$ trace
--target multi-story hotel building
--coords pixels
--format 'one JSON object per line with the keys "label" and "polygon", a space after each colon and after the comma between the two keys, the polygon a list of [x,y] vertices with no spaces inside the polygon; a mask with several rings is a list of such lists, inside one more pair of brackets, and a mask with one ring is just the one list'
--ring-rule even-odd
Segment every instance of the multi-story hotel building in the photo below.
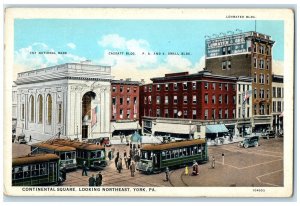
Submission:
{"label": "multi-story hotel building", "polygon": [[[191,75],[187,72],[167,74],[164,77],[152,78],[153,83],[144,85],[140,87],[140,109],[141,121],[143,128],[143,132],[162,135],[170,134],[176,137],[187,137],[191,136],[198,137],[205,137],[205,130],[201,128],[207,124],[224,124],[234,132],[239,122],[236,121],[237,110],[237,77],[232,77],[212,74],[206,71],[202,71]],[[246,120],[249,126],[251,121],[248,116],[239,123],[243,124]],[[245,80],[239,79],[240,83]]]}
{"label": "multi-story hotel building", "polygon": [[278,133],[283,133],[283,121],[284,95],[284,91],[283,76],[281,75],[272,75],[272,106],[273,126],[273,130]]}
{"label": "multi-story hotel building", "polygon": [[223,36],[215,38],[210,38],[206,40],[206,69],[214,74],[239,77],[242,76],[252,77],[253,80],[252,85],[252,105],[253,123],[256,131],[272,127],[272,118],[271,114],[272,108],[272,47],[276,41],[271,40],[270,36],[256,32],[248,32]]}
{"label": "multi-story hotel building", "polygon": [[111,128],[112,136],[117,135],[128,135],[140,129],[139,122],[139,88],[140,82],[136,81],[131,81],[131,79],[124,79],[126,80],[120,79],[122,80],[112,80],[111,85],[111,104],[112,102],[111,109]]}

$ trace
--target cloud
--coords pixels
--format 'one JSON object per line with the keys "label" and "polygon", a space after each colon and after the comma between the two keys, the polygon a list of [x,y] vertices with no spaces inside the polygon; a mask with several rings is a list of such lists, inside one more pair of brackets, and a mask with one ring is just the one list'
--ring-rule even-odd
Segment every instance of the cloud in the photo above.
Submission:
{"label": "cloud", "polygon": [[[16,77],[17,73],[25,71],[29,71],[31,70],[38,69],[55,65],[60,64],[71,62],[78,62],[86,60],[86,58],[82,57],[72,54],[69,53],[65,54],[59,54],[57,53],[59,52],[45,44],[40,42],[37,42],[24,48],[22,48],[14,52],[14,77]],[[50,52],[50,54],[39,54],[39,52]],[[32,52],[36,52],[37,53],[32,53]]]}
{"label": "cloud", "polygon": [[273,60],[272,63],[272,73],[278,75],[284,75],[284,62],[282,61],[277,60]]}
{"label": "cloud", "polygon": [[71,42],[67,44],[68,47],[72,49],[75,49],[76,47],[77,46],[73,43]]}
{"label": "cloud", "polygon": [[[149,83],[151,78],[164,76],[165,73],[170,73],[186,71],[193,73],[197,72],[203,68],[205,60],[204,56],[202,57],[194,64],[187,58],[185,56],[173,55],[153,55],[154,52],[149,42],[143,39],[127,39],[117,34],[111,34],[102,36],[98,43],[98,44],[104,52],[104,55],[96,62],[99,64],[112,66],[112,75],[115,76],[115,79],[120,79],[131,78],[135,80],[139,80],[143,79]],[[113,55],[108,52],[134,52],[136,55]],[[152,55],[148,55],[149,52]]]}
{"label": "cloud", "polygon": [[103,47],[111,47],[117,49],[125,49],[126,47],[126,42],[125,38],[122,37],[117,34],[111,34],[103,36],[101,40],[99,41],[98,42],[99,45]]}

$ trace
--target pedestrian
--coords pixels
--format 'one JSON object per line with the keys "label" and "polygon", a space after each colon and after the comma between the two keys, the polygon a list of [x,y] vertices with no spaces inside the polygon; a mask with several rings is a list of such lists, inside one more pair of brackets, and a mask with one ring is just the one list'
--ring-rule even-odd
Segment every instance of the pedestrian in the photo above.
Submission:
{"label": "pedestrian", "polygon": [[194,159],[193,164],[193,170],[192,174],[194,175],[198,175],[199,173],[198,164]]}
{"label": "pedestrian", "polygon": [[103,179],[101,172],[101,171],[97,174],[96,179],[96,186],[101,186],[102,184],[102,177]]}
{"label": "pedestrian", "polygon": [[117,150],[117,152],[116,157],[119,158],[119,150]]}
{"label": "pedestrian", "polygon": [[29,141],[30,143],[32,140],[32,138],[30,134]]}
{"label": "pedestrian", "polygon": [[66,179],[66,168],[64,166],[61,171],[62,177],[65,182]]}
{"label": "pedestrian", "polygon": [[134,175],[136,168],[134,161],[133,160],[130,164],[129,168],[131,173],[131,177],[134,177]]}
{"label": "pedestrian", "polygon": [[127,167],[128,170],[131,163],[131,156],[129,156],[127,160],[128,169]]}
{"label": "pedestrian", "polygon": [[124,157],[124,161],[126,169],[129,169],[128,158],[126,157]]}
{"label": "pedestrian", "polygon": [[115,159],[115,166],[117,169],[119,159],[118,155]]}
{"label": "pedestrian", "polygon": [[88,168],[87,167],[86,161],[83,161],[82,170],[82,176],[88,176],[87,171]]}
{"label": "pedestrian", "polygon": [[111,162],[112,159],[112,153],[111,149],[108,153],[108,157]]}
{"label": "pedestrian", "polygon": [[166,174],[166,180],[164,181],[169,181],[169,169],[170,168],[166,167],[165,176]]}
{"label": "pedestrian", "polygon": [[185,167],[185,175],[189,175],[189,171],[188,166],[187,164]]}
{"label": "pedestrian", "polygon": [[95,178],[93,173],[91,177],[90,177],[88,181],[89,181],[89,186],[95,186],[95,181],[96,183]]}
{"label": "pedestrian", "polygon": [[124,156],[124,158],[127,157],[127,153],[125,149],[124,152],[123,158]]}
{"label": "pedestrian", "polygon": [[212,157],[212,161],[211,168],[213,168],[214,170],[215,166],[215,159],[213,155]]}
{"label": "pedestrian", "polygon": [[121,159],[120,157],[117,165],[117,169],[119,172],[120,173],[121,173],[122,167],[122,158]]}

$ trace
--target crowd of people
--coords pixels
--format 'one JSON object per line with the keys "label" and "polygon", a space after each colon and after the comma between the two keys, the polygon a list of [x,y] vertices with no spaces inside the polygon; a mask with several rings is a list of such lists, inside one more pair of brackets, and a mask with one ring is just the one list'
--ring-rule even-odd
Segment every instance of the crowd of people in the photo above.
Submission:
{"label": "crowd of people", "polygon": [[[131,178],[135,176],[136,166],[136,165],[135,161],[138,160],[139,153],[137,149],[133,148],[134,149],[130,149],[129,154],[125,149],[122,156],[119,151],[118,149],[114,155],[114,150],[111,149],[108,153],[107,156],[110,162],[114,158],[115,167],[118,173],[121,173],[123,169],[126,169],[130,171]],[[102,184],[103,177],[100,171],[95,178],[95,174],[93,174],[89,177],[88,182],[89,186],[101,186]],[[85,160],[82,165],[82,176],[88,176],[88,172],[89,168],[88,169],[87,164]]]}

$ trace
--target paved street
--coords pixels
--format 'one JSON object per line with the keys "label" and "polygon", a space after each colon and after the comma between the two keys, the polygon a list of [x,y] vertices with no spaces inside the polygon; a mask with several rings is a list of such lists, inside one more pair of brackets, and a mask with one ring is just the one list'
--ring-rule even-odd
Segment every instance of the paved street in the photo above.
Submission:
{"label": "paved street", "polygon": [[[102,171],[103,179],[103,186],[144,186],[148,187],[171,186],[181,187],[192,186],[235,186],[239,187],[244,186],[253,186],[257,187],[262,186],[283,186],[283,138],[278,139],[260,139],[260,144],[258,147],[242,148],[238,147],[237,143],[219,146],[210,146],[208,150],[210,158],[214,155],[216,162],[215,170],[211,168],[211,162],[199,165],[200,173],[198,176],[184,175],[184,168],[175,169],[170,172],[170,181],[168,182],[164,181],[165,177],[165,173],[163,172],[158,174],[146,175],[139,172],[135,172],[135,177],[131,177],[128,169],[123,169],[121,174],[119,174],[114,165],[114,161],[109,162],[109,165]],[[89,171],[87,176],[81,176],[82,169],[78,169],[75,171],[67,173],[67,179],[63,184],[63,186],[87,186],[89,175],[98,173],[96,171]],[[112,147],[119,150],[122,158],[124,149],[129,148],[124,145],[115,145]],[[222,152],[224,155],[224,166],[222,159]],[[192,169],[190,166],[189,170],[190,174]],[[125,168],[124,163],[122,168]]]}

